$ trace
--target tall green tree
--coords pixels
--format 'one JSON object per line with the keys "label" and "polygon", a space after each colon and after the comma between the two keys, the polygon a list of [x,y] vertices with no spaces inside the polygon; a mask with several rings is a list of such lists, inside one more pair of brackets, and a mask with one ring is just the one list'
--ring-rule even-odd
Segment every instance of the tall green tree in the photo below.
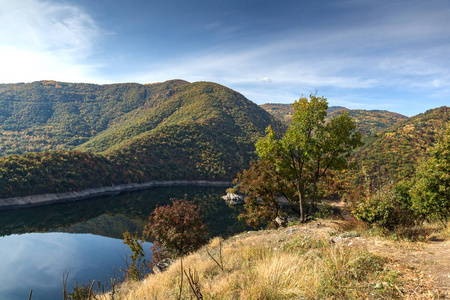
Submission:
{"label": "tall green tree", "polygon": [[416,177],[416,181],[411,191],[413,205],[413,209],[424,216],[428,220],[438,219],[444,223],[450,217],[450,124],[448,124],[443,136],[439,137],[435,145],[428,150],[430,157],[420,164]]}
{"label": "tall green tree", "polygon": [[270,126],[267,130],[267,135],[256,142],[256,149],[260,158],[268,160],[275,166],[275,170],[286,180],[291,181],[296,188],[298,199],[301,221],[305,220],[304,206],[309,198],[309,215],[319,197],[319,182],[327,175],[330,170],[339,170],[345,168],[347,164],[347,159],[353,149],[361,144],[361,134],[355,131],[355,124],[346,113],[340,115],[327,122],[325,118],[327,114],[328,104],[326,98],[310,95],[309,99],[304,96],[293,104],[294,110],[292,122],[283,136],[279,137]]}

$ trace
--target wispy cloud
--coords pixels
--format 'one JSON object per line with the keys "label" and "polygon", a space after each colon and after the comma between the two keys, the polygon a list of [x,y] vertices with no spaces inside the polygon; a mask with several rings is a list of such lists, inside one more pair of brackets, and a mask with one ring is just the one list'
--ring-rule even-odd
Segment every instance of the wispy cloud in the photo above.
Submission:
{"label": "wispy cloud", "polygon": [[81,9],[73,5],[35,0],[14,1],[0,0],[0,64],[3,70],[9,71],[0,73],[0,82],[31,81],[45,79],[54,79],[72,81],[82,81],[86,80],[95,67],[82,63],[84,59],[88,58],[101,32],[93,19]]}
{"label": "wispy cloud", "polygon": [[[450,17],[450,6],[442,1],[431,1],[431,4],[420,1],[410,1],[397,5],[389,1],[357,1],[352,4],[355,10],[349,15],[342,15],[342,19],[349,18],[348,23],[344,20],[334,27],[317,27],[306,31],[297,28],[252,40],[252,44],[240,41],[232,45],[226,45],[217,51],[218,47],[201,52],[183,56],[161,64],[148,66],[152,71],[134,78],[139,81],[145,80],[150,82],[158,79],[183,78],[191,81],[204,80],[215,81],[240,90],[254,101],[263,102],[273,102],[275,97],[283,95],[290,98],[284,101],[289,101],[294,93],[306,93],[319,89],[338,90],[352,98],[355,106],[359,106],[366,101],[375,101],[369,96],[356,97],[364,90],[393,89],[400,91],[421,91],[428,90],[430,94],[450,90],[450,61],[447,56],[450,51]],[[335,101],[344,102],[342,96]]]}

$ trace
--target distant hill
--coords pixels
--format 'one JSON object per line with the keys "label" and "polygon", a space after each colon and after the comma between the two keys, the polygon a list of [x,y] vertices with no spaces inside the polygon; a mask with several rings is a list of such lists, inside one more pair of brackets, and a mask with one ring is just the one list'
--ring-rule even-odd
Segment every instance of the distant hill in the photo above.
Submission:
{"label": "distant hill", "polygon": [[345,111],[347,111],[349,116],[354,120],[357,130],[361,132],[362,136],[366,137],[377,133],[383,130],[387,129],[396,124],[409,118],[405,116],[397,113],[381,110],[352,110],[343,108],[345,109],[334,110],[328,113],[328,118],[332,118],[340,114]]}
{"label": "distant hill", "polygon": [[290,123],[292,119],[293,109],[292,104],[271,103],[267,104],[260,105],[261,107],[277,118],[288,124]]}
{"label": "distant hill", "polygon": [[101,85],[77,83],[67,83],[51,81],[41,81],[23,84],[0,84],[0,156],[11,154],[49,150],[72,149],[88,140],[116,123],[123,115],[140,108],[152,105],[152,101],[157,95],[166,93],[177,86],[189,83],[181,80],[173,80],[162,83],[144,85],[132,83]]}
{"label": "distant hill", "polygon": [[371,178],[375,182],[391,180],[397,181],[411,177],[414,173],[418,163],[424,156],[427,150],[435,141],[435,136],[442,133],[446,125],[450,120],[450,108],[446,106],[434,109],[410,118],[395,125],[384,131],[380,132],[366,140],[366,145],[357,150],[353,155],[352,160],[358,163],[358,172],[364,172],[360,175]]}
{"label": "distant hill", "polygon": [[257,139],[265,134],[265,128],[269,125],[279,127],[279,121],[240,94],[216,83],[200,82],[180,86],[173,89],[169,95],[161,95],[155,98],[156,106],[134,113],[133,117],[108,129],[79,148],[88,151],[102,151],[107,156],[117,158],[124,157],[133,158],[143,173],[155,178],[164,177],[168,179],[186,178],[191,179],[230,179],[239,171],[255,158],[254,145]]}
{"label": "distant hill", "polygon": [[266,126],[282,127],[280,122],[264,110],[235,91],[214,83],[204,82],[191,83],[176,80],[151,85],[129,84],[103,85],[75,84],[43,81],[29,84],[5,85],[0,86],[0,101],[4,108],[0,131],[4,137],[2,144],[5,154],[8,145],[13,145],[10,150],[16,153],[54,149],[62,150],[0,157],[0,197],[30,194],[69,191],[121,183],[141,182],[151,180],[199,180],[230,180],[255,157],[254,141],[265,134]]}
{"label": "distant hill", "polygon": [[[327,110],[328,116],[326,117],[330,118],[334,117],[346,111],[356,124],[357,130],[361,132],[363,136],[368,136],[386,129],[399,122],[409,118],[400,114],[382,110],[352,110],[339,106],[332,106]],[[279,119],[284,121],[287,125],[290,123],[292,119],[293,109],[291,104],[264,104],[260,106]]]}

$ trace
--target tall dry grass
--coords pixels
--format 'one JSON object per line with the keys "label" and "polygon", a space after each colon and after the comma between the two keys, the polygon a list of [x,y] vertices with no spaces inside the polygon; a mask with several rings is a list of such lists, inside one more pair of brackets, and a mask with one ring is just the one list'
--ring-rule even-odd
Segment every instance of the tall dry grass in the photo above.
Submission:
{"label": "tall dry grass", "polygon": [[[371,254],[360,248],[349,247],[302,235],[298,232],[285,230],[246,233],[223,242],[223,247],[220,247],[221,239],[215,238],[206,247],[184,258],[182,262],[185,273],[181,284],[182,273],[181,260],[177,261],[163,273],[149,275],[143,282],[123,284],[113,299],[199,299],[192,290],[186,277],[187,269],[198,274],[198,287],[204,299],[347,299],[374,298],[391,299],[399,296],[396,286],[389,271],[384,269],[385,259]],[[207,251],[216,259],[220,256],[221,250],[223,269],[210,256]],[[380,282],[392,282],[379,288],[373,288]],[[107,294],[100,299],[111,299]]]}

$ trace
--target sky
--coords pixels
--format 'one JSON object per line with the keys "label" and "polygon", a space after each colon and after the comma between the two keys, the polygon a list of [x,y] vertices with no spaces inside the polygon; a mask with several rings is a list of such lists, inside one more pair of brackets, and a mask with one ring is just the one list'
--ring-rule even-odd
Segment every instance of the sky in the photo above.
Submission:
{"label": "sky", "polygon": [[330,106],[344,106],[351,109],[381,109],[412,116],[443,105],[450,106],[450,0],[335,0],[297,1],[283,0],[272,1],[260,0],[81,0],[72,1],[50,0],[0,0],[0,83],[13,83],[43,80],[105,84],[126,82],[151,83],[175,79],[183,79],[191,82],[212,81],[236,90],[257,104],[272,103],[292,103],[300,97],[315,94],[327,98]]}

